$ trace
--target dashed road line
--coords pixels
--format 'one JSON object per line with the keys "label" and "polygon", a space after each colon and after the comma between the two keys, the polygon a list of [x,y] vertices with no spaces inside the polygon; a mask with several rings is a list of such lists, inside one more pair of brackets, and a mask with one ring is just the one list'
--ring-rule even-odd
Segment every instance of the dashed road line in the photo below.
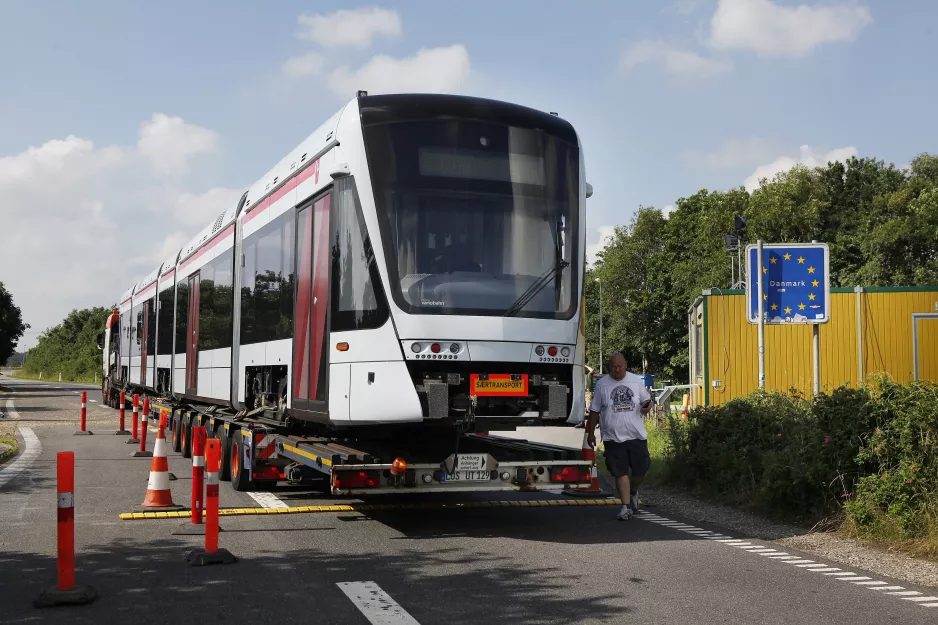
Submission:
{"label": "dashed road line", "polygon": [[740,550],[784,563],[809,572],[816,573],[874,591],[882,591],[882,594],[896,597],[923,607],[938,607],[938,596],[926,596],[918,591],[910,591],[901,586],[891,585],[887,582],[874,579],[870,577],[790,554],[755,542],[734,538],[643,511],[639,511],[636,518],[662,526],[671,528],[699,538],[705,538],[724,545],[734,547]]}
{"label": "dashed road line", "polygon": [[373,581],[366,582],[345,582],[336,584],[372,625],[420,625],[416,620]]}
{"label": "dashed road line", "polygon": [[248,491],[247,494],[264,508],[288,508],[287,504],[286,504],[275,495],[269,492],[257,491],[259,492]]}

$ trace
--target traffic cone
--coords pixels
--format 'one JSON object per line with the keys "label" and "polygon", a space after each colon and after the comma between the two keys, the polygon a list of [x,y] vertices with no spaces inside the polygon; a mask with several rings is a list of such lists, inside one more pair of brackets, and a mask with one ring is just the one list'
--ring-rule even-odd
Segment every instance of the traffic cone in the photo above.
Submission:
{"label": "traffic cone", "polygon": [[598,472],[595,456],[595,450],[588,444],[588,429],[584,427],[584,434],[581,453],[582,453],[582,459],[591,461],[591,482],[590,486],[586,488],[566,489],[562,493],[566,495],[581,497],[602,497],[606,496],[599,483]]}
{"label": "traffic cone", "polygon": [[172,500],[169,483],[170,480],[164,430],[161,426],[158,430],[154,447],[145,499],[141,507],[145,509],[158,508],[162,510],[180,510],[184,507],[175,505]]}

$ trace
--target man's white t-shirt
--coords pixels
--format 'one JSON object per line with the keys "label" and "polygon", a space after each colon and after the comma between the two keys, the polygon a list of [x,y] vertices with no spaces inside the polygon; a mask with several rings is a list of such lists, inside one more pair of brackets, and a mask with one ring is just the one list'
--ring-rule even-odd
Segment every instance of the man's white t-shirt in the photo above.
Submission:
{"label": "man's white t-shirt", "polygon": [[623,442],[638,439],[647,440],[647,434],[644,425],[644,418],[640,411],[640,405],[650,399],[650,394],[644,384],[642,378],[635,374],[629,372],[620,380],[616,380],[609,375],[604,376],[596,384],[589,409],[600,414],[600,433],[603,441]]}

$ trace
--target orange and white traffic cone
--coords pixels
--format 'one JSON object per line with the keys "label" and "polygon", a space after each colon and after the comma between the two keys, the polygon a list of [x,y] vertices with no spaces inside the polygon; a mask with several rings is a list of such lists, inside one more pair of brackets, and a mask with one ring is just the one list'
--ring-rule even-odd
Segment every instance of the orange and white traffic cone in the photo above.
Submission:
{"label": "orange and white traffic cone", "polygon": [[184,508],[173,503],[169,484],[170,478],[166,448],[164,429],[159,427],[155,441],[145,500],[141,506],[145,509],[158,508],[162,510],[178,510]]}
{"label": "orange and white traffic cone", "polygon": [[586,488],[566,489],[562,493],[566,495],[581,497],[602,497],[606,496],[599,483],[598,472],[595,455],[595,450],[588,444],[588,429],[584,427],[584,434],[581,453],[583,460],[591,461],[591,482],[590,486]]}

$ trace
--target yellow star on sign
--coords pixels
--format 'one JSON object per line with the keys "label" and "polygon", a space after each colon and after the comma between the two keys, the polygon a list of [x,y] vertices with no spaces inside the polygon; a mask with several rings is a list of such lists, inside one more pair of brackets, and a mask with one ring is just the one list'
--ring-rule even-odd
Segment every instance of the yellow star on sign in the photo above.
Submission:
{"label": "yellow star on sign", "polygon": [[767,295],[764,294],[763,297],[764,300],[767,300]]}
{"label": "yellow star on sign", "polygon": [[782,257],[786,260],[790,260],[791,258],[791,257],[790,253],[787,253]]}
{"label": "yellow star on sign", "polygon": [[763,267],[762,270],[764,274],[767,273],[767,268]]}
{"label": "yellow star on sign", "polygon": [[790,314],[791,313],[791,309],[790,307],[786,307],[784,310],[784,311],[786,314]]}
{"label": "yellow star on sign", "polygon": [[776,311],[778,307],[776,303],[775,305],[774,302],[771,306],[771,310]]}
{"label": "yellow star on sign", "polygon": [[806,308],[805,304],[801,303],[800,305],[799,303],[799,310],[804,310]]}
{"label": "yellow star on sign", "polygon": [[813,274],[815,272],[815,268],[813,267],[809,267],[808,269],[808,273],[811,274]]}
{"label": "yellow star on sign", "polygon": [[770,263],[772,264],[776,264],[777,262],[777,258],[773,256],[774,257],[770,257]]}
{"label": "yellow star on sign", "polygon": [[803,264],[805,259],[802,257],[800,257],[797,259],[799,264]]}
{"label": "yellow star on sign", "polygon": [[817,287],[819,286],[819,282],[816,280],[812,281],[812,287]]}
{"label": "yellow star on sign", "polygon": [[809,300],[814,301],[816,297],[815,294],[811,293],[810,295],[809,293]]}

